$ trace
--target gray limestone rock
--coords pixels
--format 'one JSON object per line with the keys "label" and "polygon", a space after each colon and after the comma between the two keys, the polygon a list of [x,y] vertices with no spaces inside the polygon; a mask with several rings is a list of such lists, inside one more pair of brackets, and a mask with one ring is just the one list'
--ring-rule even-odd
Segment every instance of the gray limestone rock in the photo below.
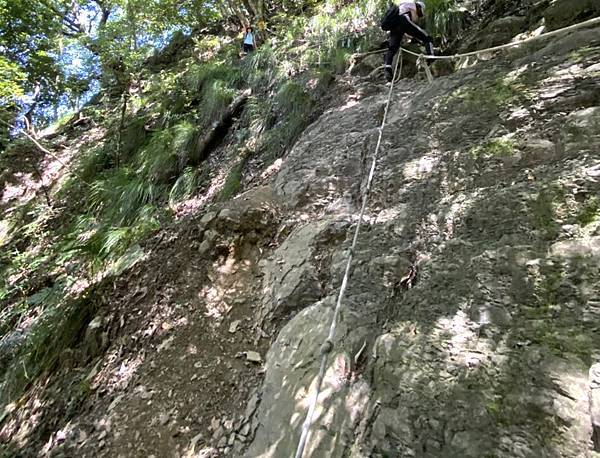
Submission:
{"label": "gray limestone rock", "polygon": [[265,293],[263,313],[265,317],[275,318],[300,309],[317,301],[321,293],[321,288],[318,281],[316,268],[313,262],[316,238],[329,226],[328,221],[318,223],[310,223],[292,232],[284,242],[275,252],[273,256],[264,267],[264,281],[267,286]]}
{"label": "gray limestone rock", "polygon": [[101,351],[105,348],[108,343],[106,334],[104,330],[103,316],[97,316],[89,323],[86,329],[84,338],[85,352],[86,358],[91,359],[99,355]]}
{"label": "gray limestone rock", "polygon": [[[588,373],[584,364],[600,343],[597,325],[600,276],[597,260],[597,222],[583,226],[576,221],[583,202],[571,189],[585,190],[584,198],[598,192],[596,181],[598,132],[594,130],[596,99],[567,100],[584,80],[587,90],[595,85],[584,69],[594,65],[590,57],[573,67],[568,60],[581,42],[596,42],[589,30],[514,51],[508,59],[485,62],[427,84],[403,79],[397,86],[384,135],[375,178],[348,284],[305,457],[376,456],[455,457],[587,456],[592,433]],[[262,400],[252,419],[258,425],[245,456],[275,458],[293,455],[319,366],[319,349],[327,334],[332,308],[341,282],[371,154],[385,96],[383,91],[328,111],[304,133],[283,162],[273,187],[287,209],[310,222],[297,226],[264,266],[265,307],[275,316],[291,316],[266,355]],[[490,26],[491,33],[519,34],[527,24],[524,18],[511,17]],[[328,221],[346,221],[346,226],[328,239],[322,239]],[[410,274],[415,275],[409,289],[402,280]],[[477,147],[486,148],[484,157],[477,158]],[[532,103],[519,103],[527,91]],[[579,227],[568,233],[560,228]]]}
{"label": "gray limestone rock", "polygon": [[26,340],[27,334],[20,329],[5,334],[0,341],[0,370],[3,370],[10,362],[13,357],[17,355],[20,348]]}
{"label": "gray limestone rock", "polygon": [[545,12],[544,15],[546,22],[550,30],[554,30],[568,26],[585,19],[600,14],[600,4],[594,0],[555,0]]}
{"label": "gray limestone rock", "polygon": [[500,45],[510,42],[515,36],[524,31],[527,24],[527,18],[520,16],[507,16],[498,19],[492,22],[484,29],[484,33],[482,35],[482,40],[479,44],[478,49],[482,49]]}

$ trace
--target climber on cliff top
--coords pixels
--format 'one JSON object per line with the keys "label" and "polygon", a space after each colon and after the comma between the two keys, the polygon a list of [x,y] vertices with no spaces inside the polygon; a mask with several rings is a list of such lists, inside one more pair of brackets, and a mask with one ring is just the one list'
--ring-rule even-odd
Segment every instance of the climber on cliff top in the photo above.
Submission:
{"label": "climber on cliff top", "polygon": [[414,23],[424,16],[425,3],[421,1],[413,1],[401,0],[398,5],[392,5],[387,11],[381,22],[382,29],[390,32],[390,37],[388,41],[388,49],[384,59],[384,68],[386,80],[389,82],[393,79],[393,69],[392,65],[394,57],[400,48],[403,37],[405,33],[417,39],[425,44],[427,55],[434,56],[432,38],[421,28]]}

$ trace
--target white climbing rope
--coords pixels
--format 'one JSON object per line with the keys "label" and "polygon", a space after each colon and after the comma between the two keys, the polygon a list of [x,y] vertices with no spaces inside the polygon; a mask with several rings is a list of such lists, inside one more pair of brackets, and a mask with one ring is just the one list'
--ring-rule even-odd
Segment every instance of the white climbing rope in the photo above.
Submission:
{"label": "white climbing rope", "polygon": [[[600,17],[596,17],[583,22],[545,33],[544,33],[518,41],[479,50],[463,53],[448,55],[431,56],[409,50],[405,48],[400,48],[405,52],[416,57],[424,57],[430,60],[452,60],[472,56],[476,56],[482,53],[498,51],[504,49],[520,46],[520,45],[538,40],[552,37],[560,34],[595,25],[600,25]],[[372,54],[376,54],[386,52],[388,49],[381,49],[364,53],[365,56]],[[343,38],[350,36],[348,35]]]}
{"label": "white climbing rope", "polygon": [[321,360],[320,367],[317,378],[317,383],[312,397],[310,401],[306,417],[296,451],[295,458],[302,458],[312,423],[313,418],[326,370],[328,355],[332,352],[334,346],[333,342],[344,295],[350,276],[350,271],[367,203],[374,175],[377,160],[381,144],[383,132],[385,126],[390,105],[397,72],[399,65],[402,61],[402,50],[400,50],[399,57],[396,62],[393,75],[388,94],[382,121],[379,130],[378,138],[371,165],[366,187],[363,195],[363,199],[358,221],[355,230],[351,247],[348,254],[345,271],[330,326],[329,332],[327,338],[321,347]]}
{"label": "white climbing rope", "polygon": [[424,57],[419,57],[416,62],[417,66],[417,67],[422,68],[425,72],[427,79],[430,84],[433,83],[434,79],[428,64],[427,63]]}
{"label": "white climbing rope", "polygon": [[[432,56],[414,52],[402,47],[399,49],[406,53],[417,57],[417,66],[423,69],[429,82],[433,82],[433,76],[426,62],[430,60],[450,60],[459,59],[464,57],[475,56],[487,52],[492,52],[508,48],[516,47],[535,40],[545,39],[566,32],[585,27],[596,25],[600,25],[600,16],[587,21],[550,32],[532,37],[523,40],[494,47],[474,51],[461,54]],[[385,53],[388,49],[380,49],[368,52],[358,55],[362,58],[371,55]],[[384,67],[382,66],[374,70],[372,74]]]}
{"label": "white climbing rope", "polygon": [[416,56],[426,69],[427,78],[431,82],[432,76],[424,60],[456,59],[480,54],[486,52],[491,52],[513,47],[537,40],[549,38],[561,33],[593,25],[600,24],[600,17],[587,21],[533,37],[520,41],[471,52],[446,56],[430,56],[412,52],[401,47],[394,71],[388,94],[382,122],[379,128],[378,139],[374,153],[358,221],[355,230],[351,247],[348,254],[345,271],[330,326],[328,335],[320,350],[321,360],[315,388],[309,406],[295,454],[295,458],[302,458],[308,439],[326,370],[328,357],[334,347],[333,342],[335,335],[343,298],[350,278],[350,271],[371,187],[381,144],[383,132],[386,123],[393,92],[394,85],[397,81],[397,71],[400,62],[400,73],[402,68],[402,52]]}
{"label": "white climbing rope", "polygon": [[[401,47],[403,51],[419,58],[425,58],[428,60],[451,60],[465,57],[474,56],[487,52],[492,52],[504,49],[518,46],[541,39],[546,39],[555,36],[559,34],[594,25],[600,25],[600,16],[586,21],[553,31],[545,33],[522,40],[497,46],[465,53],[457,54],[446,56],[431,56],[420,53],[416,53]],[[380,52],[386,52],[384,50]]]}

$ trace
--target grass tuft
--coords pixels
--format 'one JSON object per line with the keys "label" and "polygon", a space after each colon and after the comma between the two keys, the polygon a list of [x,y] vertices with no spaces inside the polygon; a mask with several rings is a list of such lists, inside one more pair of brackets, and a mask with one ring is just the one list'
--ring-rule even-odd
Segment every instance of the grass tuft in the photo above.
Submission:
{"label": "grass tuft", "polygon": [[199,176],[197,169],[191,167],[187,167],[182,174],[181,174],[172,187],[169,193],[169,206],[172,208],[178,203],[192,196],[195,192],[198,186]]}
{"label": "grass tuft", "polygon": [[515,145],[515,141],[511,139],[501,138],[495,138],[497,139],[492,139],[482,145],[475,147],[470,151],[470,155],[475,159],[480,158],[509,157],[514,155],[516,151]]}

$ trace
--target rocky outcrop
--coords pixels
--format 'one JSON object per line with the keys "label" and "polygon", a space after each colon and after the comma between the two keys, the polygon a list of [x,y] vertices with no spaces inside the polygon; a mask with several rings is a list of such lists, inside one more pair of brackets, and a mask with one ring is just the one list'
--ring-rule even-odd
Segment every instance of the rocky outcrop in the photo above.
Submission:
{"label": "rocky outcrop", "polygon": [[527,22],[527,18],[523,16],[509,16],[500,18],[492,22],[484,29],[477,47],[480,49],[501,45],[509,42],[516,36],[526,30]]}
{"label": "rocky outcrop", "polygon": [[302,309],[318,300],[321,293],[316,268],[313,262],[315,255],[315,239],[324,228],[325,223],[308,224],[294,231],[275,252],[273,258],[265,262],[265,283],[269,285],[266,291],[265,300],[263,311],[265,318],[276,319],[282,318],[291,313]]}
{"label": "rocky outcrop", "polygon": [[547,24],[551,30],[562,28],[579,21],[585,20],[600,14],[600,5],[597,1],[591,0],[554,0],[549,8],[545,11],[544,16]]}
{"label": "rocky outcrop", "polygon": [[[590,363],[599,360],[598,291],[597,235],[599,231],[597,161],[594,151],[600,146],[596,120],[598,102],[587,88],[595,87],[593,66],[600,53],[597,32],[583,30],[568,37],[520,50],[435,81],[432,85],[402,80],[395,92],[375,182],[355,256],[352,274],[305,457],[409,456],[432,457],[586,456],[598,419],[588,374]],[[318,370],[320,346],[326,335],[357,215],[363,173],[373,150],[386,92],[383,87],[372,95],[357,86],[355,96],[322,116],[300,139],[284,161],[274,186],[287,211],[310,222],[292,231],[266,266],[265,283],[271,287],[267,302],[271,308],[296,313],[280,332],[267,354],[261,402],[253,421],[255,435],[245,457],[284,457],[293,454]],[[342,227],[319,269],[313,261],[321,249],[315,243],[324,227],[337,223]],[[582,41],[590,45],[590,53],[573,54]]]}
{"label": "rocky outcrop", "polygon": [[[600,35],[595,27],[484,58],[430,84],[422,79],[402,79],[395,88],[373,186],[364,219],[311,433],[304,457],[582,457],[600,449],[600,292],[600,166],[597,153],[600,147]],[[54,456],[239,456],[270,458],[289,457],[294,452],[320,365],[320,349],[327,334],[358,218],[366,174],[379,132],[389,87],[373,81],[382,56],[369,56],[356,64],[330,91],[335,104],[302,134],[292,150],[259,174],[261,185],[164,229],[133,252],[135,261],[122,265],[87,295],[103,304],[81,300],[67,318],[78,325],[56,335],[68,345],[59,376],[4,412],[1,439],[23,451]],[[496,0],[485,3],[494,9],[464,46],[501,44],[540,26],[544,13],[549,27],[560,27],[569,5],[570,21],[588,18],[597,9],[588,2]],[[0,368],[18,351],[23,351],[20,332],[0,340]],[[451,66],[434,68],[439,75],[453,72]],[[23,384],[31,375],[23,365]],[[257,150],[256,165],[264,159]]]}

